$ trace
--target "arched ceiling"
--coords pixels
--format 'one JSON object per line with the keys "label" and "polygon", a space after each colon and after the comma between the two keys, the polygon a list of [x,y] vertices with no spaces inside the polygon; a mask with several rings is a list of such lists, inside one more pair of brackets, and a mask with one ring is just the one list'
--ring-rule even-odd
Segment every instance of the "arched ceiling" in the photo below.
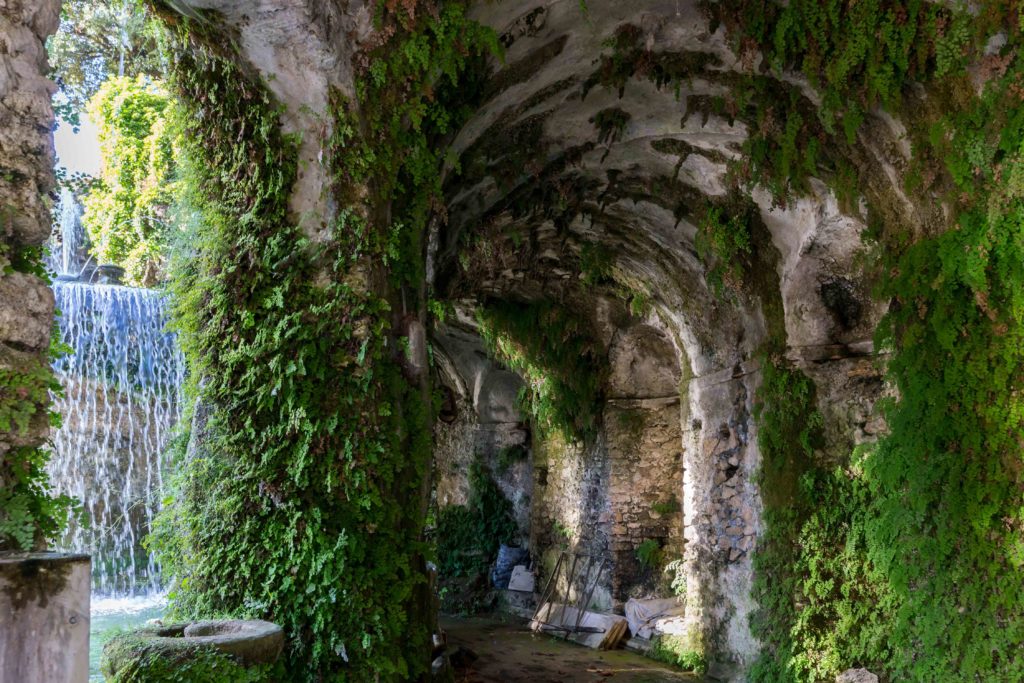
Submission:
{"label": "arched ceiling", "polygon": [[[594,290],[581,276],[581,251],[597,246],[613,260],[614,292],[644,291],[668,325],[675,329],[698,375],[747,359],[773,332],[781,333],[795,355],[814,357],[851,344],[865,346],[880,313],[863,284],[863,215],[845,215],[824,184],[814,183],[815,193],[779,209],[766,191],[740,189],[730,176],[730,161],[741,161],[747,128],[740,111],[735,118],[720,109],[748,65],[736,59],[723,26],[715,29],[697,0],[667,0],[631,3],[602,0],[476,3],[471,6],[472,17],[496,29],[507,52],[486,85],[482,103],[451,144],[459,165],[445,177],[448,219],[433,238],[437,291],[451,298],[573,299]],[[725,212],[752,210],[753,255],[742,292],[723,294],[708,287],[708,265],[695,247],[698,227],[708,206],[721,206]],[[898,182],[891,159],[877,161],[878,154],[898,155],[898,145],[877,145],[863,153],[892,172],[879,174],[886,188]],[[887,127],[898,133],[898,123],[888,120]],[[814,93],[804,88],[810,107]]]}
{"label": "arched ceiling", "polygon": [[[738,185],[731,174],[733,162],[744,166],[743,147],[757,102],[737,105],[744,75],[758,67],[757,54],[738,58],[724,26],[714,24],[702,0],[506,0],[470,2],[470,16],[497,31],[505,51],[474,99],[474,114],[451,141],[452,164],[445,173],[446,220],[435,223],[428,268],[436,298],[477,302],[490,298],[579,302],[595,296],[650,299],[698,375],[737,366],[771,338],[800,360],[862,352],[882,311],[869,297],[864,270],[863,211],[844,211],[823,183],[812,182],[810,193],[779,208],[767,191]],[[303,132],[299,177],[290,203],[298,220],[331,215],[330,176],[320,162],[330,135],[329,92],[353,93],[360,51],[378,45],[370,3],[354,0],[323,3],[299,0],[177,0],[177,5],[214,10],[231,29],[240,51],[284,105],[287,129]],[[843,151],[866,177],[870,194],[886,197],[892,220],[911,215],[923,226],[922,204],[903,196],[898,175],[909,153],[898,122],[879,112],[862,129],[858,143]],[[740,291],[723,293],[708,285],[708,263],[696,249],[699,227],[710,206],[749,216],[752,247]],[[777,87],[798,93],[813,117],[816,94],[795,77],[783,76]],[[588,250],[610,261],[609,276],[597,282],[585,275]],[[314,235],[326,222],[319,220],[304,226]]]}

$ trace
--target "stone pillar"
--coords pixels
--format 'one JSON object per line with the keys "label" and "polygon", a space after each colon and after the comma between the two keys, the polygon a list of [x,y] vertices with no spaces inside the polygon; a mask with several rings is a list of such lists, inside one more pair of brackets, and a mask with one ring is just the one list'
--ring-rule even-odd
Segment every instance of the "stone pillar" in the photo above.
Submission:
{"label": "stone pillar", "polygon": [[60,683],[87,683],[89,674],[90,560],[88,556],[53,553],[0,554],[0,676],[6,681]]}
{"label": "stone pillar", "polygon": [[58,28],[60,0],[0,0],[0,211],[0,239],[13,247],[39,246],[49,236],[52,222],[50,194],[54,187],[54,149],[52,132],[53,116],[51,97],[56,88],[46,75],[49,69],[44,41]]}
{"label": "stone pillar", "polygon": [[[54,315],[54,299],[45,281],[25,266],[38,246],[48,238],[51,228],[51,194],[54,188],[53,113],[50,100],[55,87],[46,76],[48,67],[44,40],[58,28],[60,0],[0,0],[0,374],[20,379],[39,376],[39,368],[48,366],[48,350]],[[0,423],[0,488],[6,488],[15,477],[7,454],[13,449],[37,447],[46,441],[50,431],[45,390],[41,395],[14,395],[15,402],[30,403],[29,418],[20,425],[7,419]],[[27,392],[26,385],[40,381],[26,379],[18,392]],[[0,551],[8,548],[0,537]]]}

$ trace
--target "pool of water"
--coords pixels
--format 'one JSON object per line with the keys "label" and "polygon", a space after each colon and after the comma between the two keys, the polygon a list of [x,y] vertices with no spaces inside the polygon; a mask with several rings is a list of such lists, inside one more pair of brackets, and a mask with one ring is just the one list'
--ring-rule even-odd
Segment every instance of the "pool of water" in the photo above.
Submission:
{"label": "pool of water", "polygon": [[120,631],[130,629],[145,624],[148,620],[160,618],[164,613],[166,606],[166,597],[162,595],[134,596],[130,597],[107,597],[94,595],[91,600],[90,637],[90,683],[99,683],[103,681],[99,668],[101,654],[104,644]]}

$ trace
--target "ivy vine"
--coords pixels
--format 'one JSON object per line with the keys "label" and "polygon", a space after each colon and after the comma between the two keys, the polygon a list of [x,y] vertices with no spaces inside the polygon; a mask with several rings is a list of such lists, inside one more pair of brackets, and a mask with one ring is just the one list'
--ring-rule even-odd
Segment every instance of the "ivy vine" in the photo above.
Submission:
{"label": "ivy vine", "polygon": [[460,4],[446,4],[438,13],[416,12],[415,3],[378,7],[377,23],[389,41],[364,55],[355,102],[334,94],[326,156],[333,168],[337,218],[314,242],[288,214],[288,199],[297,177],[297,141],[281,133],[280,108],[260,81],[239,66],[238,55],[216,38],[217,15],[206,15],[207,24],[182,19],[158,2],[153,5],[176,36],[172,84],[184,112],[182,183],[187,193],[183,213],[193,224],[188,243],[179,249],[172,281],[176,324],[189,362],[195,411],[210,416],[192,437],[197,453],[185,459],[174,498],[158,519],[151,542],[168,571],[177,577],[171,608],[182,617],[228,614],[265,618],[283,625],[289,638],[286,667],[290,680],[410,680],[425,672],[430,651],[427,617],[423,485],[431,457],[429,392],[405,374],[402,327],[410,317],[425,316],[426,300],[418,288],[423,234],[437,204],[443,135],[460,121],[462,91],[495,43],[493,34],[467,19]]}
{"label": "ivy vine", "polygon": [[[893,302],[875,344],[893,352],[887,371],[899,394],[881,407],[891,430],[875,447],[855,456],[849,468],[832,472],[808,465],[790,502],[767,509],[768,530],[756,560],[761,611],[753,626],[766,646],[751,675],[757,681],[817,681],[850,666],[867,666],[893,680],[1015,680],[1024,676],[1024,660],[1017,645],[1024,636],[1023,546],[1019,441],[1024,413],[1018,391],[1024,368],[1021,346],[1024,275],[1024,248],[1019,239],[1024,212],[1018,181],[1022,164],[1021,28],[1015,11],[1003,2],[982,2],[971,14],[940,3],[873,1],[724,2],[708,6],[714,17],[729,26],[741,54],[761,53],[769,71],[799,71],[821,96],[820,106],[810,108],[802,96],[750,101],[760,109],[747,146],[749,164],[741,177],[761,180],[782,201],[814,175],[827,178],[839,192],[865,192],[883,263],[878,294]],[[857,140],[876,106],[906,117],[913,156],[903,190],[925,203],[944,202],[955,209],[951,222],[907,226],[867,191],[865,170],[855,166]],[[773,418],[789,423],[812,406],[787,413],[793,397],[778,394],[768,372],[763,390],[762,433],[771,435]],[[762,443],[767,469],[803,446]],[[992,51],[983,49],[996,32],[1007,38]],[[749,84],[773,76],[754,71]],[[914,83],[925,85],[924,101]],[[845,155],[846,169],[834,163]]]}

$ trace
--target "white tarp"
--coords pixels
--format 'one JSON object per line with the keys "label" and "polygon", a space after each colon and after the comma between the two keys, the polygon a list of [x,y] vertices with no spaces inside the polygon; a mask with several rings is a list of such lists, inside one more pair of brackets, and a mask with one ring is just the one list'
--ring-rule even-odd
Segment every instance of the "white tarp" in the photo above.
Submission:
{"label": "white tarp", "polygon": [[[679,619],[684,613],[684,606],[675,598],[640,600],[632,598],[624,605],[624,611],[632,635],[650,639],[656,633],[673,631]],[[661,628],[662,624],[669,628]]]}

